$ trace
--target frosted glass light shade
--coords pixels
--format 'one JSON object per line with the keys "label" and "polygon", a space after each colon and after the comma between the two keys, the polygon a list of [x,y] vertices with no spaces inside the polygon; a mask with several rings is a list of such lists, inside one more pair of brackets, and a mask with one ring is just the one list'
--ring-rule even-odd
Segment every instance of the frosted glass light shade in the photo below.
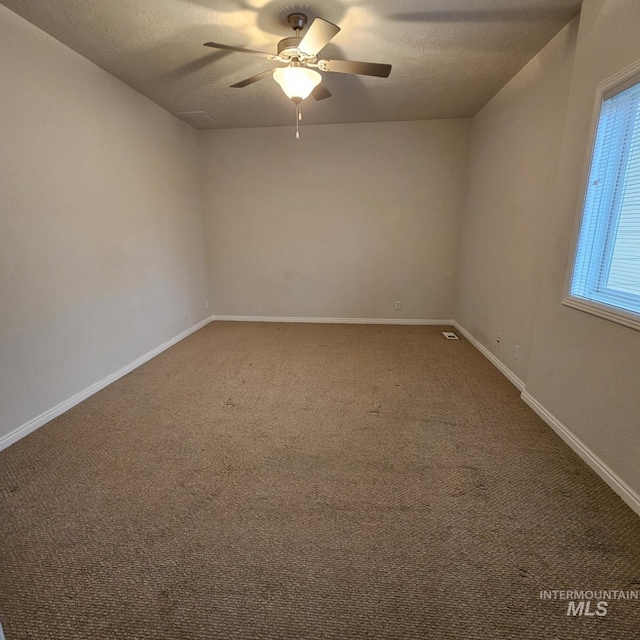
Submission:
{"label": "frosted glass light shade", "polygon": [[321,81],[321,76],[317,71],[304,67],[283,67],[274,69],[273,76],[276,81],[281,87],[286,95],[291,99],[297,98],[302,100],[308,97],[312,91]]}

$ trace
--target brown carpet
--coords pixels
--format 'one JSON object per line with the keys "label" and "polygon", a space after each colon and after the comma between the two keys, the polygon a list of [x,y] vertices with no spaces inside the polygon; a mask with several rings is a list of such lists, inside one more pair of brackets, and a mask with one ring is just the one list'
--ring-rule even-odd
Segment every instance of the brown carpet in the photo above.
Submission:
{"label": "brown carpet", "polygon": [[213,323],[0,454],[0,617],[8,640],[397,639],[622,640],[640,637],[640,601],[610,601],[606,617],[567,616],[567,601],[540,601],[541,589],[640,589],[640,520],[519,399],[518,391],[466,341],[446,341],[435,327]]}

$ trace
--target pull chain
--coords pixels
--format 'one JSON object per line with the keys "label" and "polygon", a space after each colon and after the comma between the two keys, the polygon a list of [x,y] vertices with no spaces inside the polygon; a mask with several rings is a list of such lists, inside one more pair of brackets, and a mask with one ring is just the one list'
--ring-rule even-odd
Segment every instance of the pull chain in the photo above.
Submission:
{"label": "pull chain", "polygon": [[299,122],[301,119],[300,107],[300,103],[298,101],[296,104],[296,139],[300,139],[299,128]]}

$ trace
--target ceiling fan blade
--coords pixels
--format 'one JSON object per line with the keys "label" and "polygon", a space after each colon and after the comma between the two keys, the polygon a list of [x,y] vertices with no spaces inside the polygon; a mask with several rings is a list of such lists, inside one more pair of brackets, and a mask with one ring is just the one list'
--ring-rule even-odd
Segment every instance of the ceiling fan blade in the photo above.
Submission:
{"label": "ceiling fan blade", "polygon": [[315,18],[304,36],[298,46],[298,50],[310,56],[315,56],[321,49],[325,47],[332,38],[340,31],[340,27],[320,18]]}
{"label": "ceiling fan blade", "polygon": [[371,63],[341,60],[318,60],[318,67],[323,71],[374,76],[386,78],[391,73],[392,66],[388,64]]}
{"label": "ceiling fan blade", "polygon": [[269,69],[231,85],[229,86],[232,88],[242,88],[254,83],[269,75],[273,73],[274,69]]}
{"label": "ceiling fan blade", "polygon": [[325,85],[323,83],[319,83],[313,90],[311,94],[316,101],[322,100],[331,97],[332,95]]}
{"label": "ceiling fan blade", "polygon": [[253,50],[243,48],[219,43],[212,42],[208,42],[203,44],[205,46],[225,50],[242,53],[246,53],[263,57],[269,59],[274,59],[277,57],[271,54],[264,52]]}

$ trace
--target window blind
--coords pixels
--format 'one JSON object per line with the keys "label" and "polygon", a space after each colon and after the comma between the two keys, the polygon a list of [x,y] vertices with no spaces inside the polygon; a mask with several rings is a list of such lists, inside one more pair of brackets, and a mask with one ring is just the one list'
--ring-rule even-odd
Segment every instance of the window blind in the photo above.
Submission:
{"label": "window blind", "polygon": [[601,106],[588,181],[570,291],[571,295],[640,315],[640,76],[636,76],[605,95]]}

